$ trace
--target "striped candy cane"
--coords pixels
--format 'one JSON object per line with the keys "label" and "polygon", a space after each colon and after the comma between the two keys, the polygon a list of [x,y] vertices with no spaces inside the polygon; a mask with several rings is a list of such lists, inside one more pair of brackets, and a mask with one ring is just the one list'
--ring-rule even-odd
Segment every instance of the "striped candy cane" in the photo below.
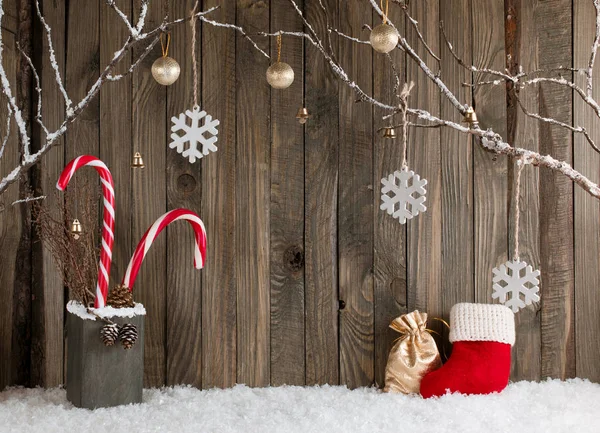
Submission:
{"label": "striped candy cane", "polygon": [[163,229],[172,222],[179,220],[184,220],[188,221],[194,230],[195,239],[194,260],[194,266],[198,269],[202,269],[205,263],[207,239],[204,224],[197,214],[187,209],[176,209],[168,212],[156,220],[154,224],[148,229],[141,239],[130,261],[121,285],[132,290],[142,262],[150,248],[153,242]]}
{"label": "striped candy cane", "polygon": [[64,191],[77,170],[82,167],[87,166],[94,167],[99,174],[103,190],[103,198],[104,210],[103,215],[102,248],[100,256],[99,268],[95,302],[95,308],[100,308],[105,306],[108,292],[109,276],[112,258],[112,251],[114,240],[115,210],[114,211],[115,201],[114,188],[112,176],[107,166],[100,160],[94,156],[84,155],[74,159],[66,166],[61,174],[57,183],[57,189]]}

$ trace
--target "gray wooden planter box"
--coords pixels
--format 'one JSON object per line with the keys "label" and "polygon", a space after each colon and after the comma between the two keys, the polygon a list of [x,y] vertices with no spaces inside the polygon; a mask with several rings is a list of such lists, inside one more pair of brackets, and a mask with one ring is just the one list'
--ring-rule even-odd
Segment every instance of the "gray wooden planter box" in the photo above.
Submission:
{"label": "gray wooden planter box", "polygon": [[138,332],[138,340],[131,349],[125,350],[119,341],[113,346],[107,347],[103,344],[100,334],[100,330],[106,323],[100,320],[85,320],[75,314],[68,312],[67,325],[67,399],[76,407],[92,409],[142,402],[144,355],[144,315],[135,316],[130,318],[116,317],[110,319],[120,325],[131,323],[137,326]]}

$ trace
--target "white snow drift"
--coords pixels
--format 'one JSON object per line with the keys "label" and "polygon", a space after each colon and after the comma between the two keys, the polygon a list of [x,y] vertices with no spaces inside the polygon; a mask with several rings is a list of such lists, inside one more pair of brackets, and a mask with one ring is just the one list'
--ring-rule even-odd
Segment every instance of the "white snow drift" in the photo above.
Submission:
{"label": "white snow drift", "polygon": [[370,433],[425,432],[432,433],[539,432],[600,433],[600,385],[577,379],[564,382],[552,380],[541,383],[520,382],[511,385],[501,394],[478,396],[449,395],[438,399],[424,400],[417,396],[390,395],[371,388],[349,390],[344,387],[287,387],[254,389],[239,385],[232,389],[202,391],[189,387],[180,387],[145,390],[143,404],[91,411],[73,408],[66,400],[64,389],[10,389],[0,393],[0,432],[41,433],[63,432],[112,433],[160,432],[164,433],[261,432]]}

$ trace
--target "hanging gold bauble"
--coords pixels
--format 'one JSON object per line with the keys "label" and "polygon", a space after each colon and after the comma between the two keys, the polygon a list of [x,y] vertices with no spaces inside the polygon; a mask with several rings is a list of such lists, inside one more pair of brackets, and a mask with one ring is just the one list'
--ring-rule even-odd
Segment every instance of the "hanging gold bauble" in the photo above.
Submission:
{"label": "hanging gold bauble", "polygon": [[294,72],[290,65],[284,62],[276,62],[269,67],[266,72],[266,78],[268,82],[273,88],[278,89],[284,89],[288,87],[293,83],[294,79]]}
{"label": "hanging gold bauble", "polygon": [[383,138],[390,139],[395,139],[397,136],[395,129],[392,127],[385,127],[384,129]]}
{"label": "hanging gold bauble", "polygon": [[141,155],[140,152],[135,152],[133,158],[133,160],[131,166],[133,168],[141,168],[141,169],[145,168],[145,165]]}
{"label": "hanging gold bauble", "polygon": [[387,24],[380,24],[374,28],[371,32],[370,37],[370,42],[374,50],[381,53],[388,53],[394,49],[397,45],[399,41],[399,34],[395,28]]}
{"label": "hanging gold bauble", "polygon": [[153,63],[151,70],[152,74],[154,78],[159,84],[167,86],[173,84],[178,78],[180,74],[180,67],[177,61],[170,57],[166,56],[162,56]]}
{"label": "hanging gold bauble", "polygon": [[298,120],[300,124],[305,124],[310,116],[309,112],[308,112],[307,108],[303,107],[300,107],[296,115],[296,117]]}
{"label": "hanging gold bauble", "polygon": [[76,241],[77,240],[78,240],[83,232],[82,226],[80,222],[77,218],[75,218],[72,223],[70,228],[70,232]]}

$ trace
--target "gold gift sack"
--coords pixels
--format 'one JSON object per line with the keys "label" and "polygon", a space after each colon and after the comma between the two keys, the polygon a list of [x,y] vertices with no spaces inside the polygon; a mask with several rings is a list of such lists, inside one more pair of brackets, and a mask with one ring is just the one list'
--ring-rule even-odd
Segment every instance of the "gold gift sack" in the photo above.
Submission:
{"label": "gold gift sack", "polygon": [[426,329],[427,314],[415,311],[394,319],[390,327],[401,334],[390,351],[385,373],[385,385],[384,392],[402,393],[406,394],[419,393],[421,380],[425,374],[441,367],[441,359],[433,337]]}

